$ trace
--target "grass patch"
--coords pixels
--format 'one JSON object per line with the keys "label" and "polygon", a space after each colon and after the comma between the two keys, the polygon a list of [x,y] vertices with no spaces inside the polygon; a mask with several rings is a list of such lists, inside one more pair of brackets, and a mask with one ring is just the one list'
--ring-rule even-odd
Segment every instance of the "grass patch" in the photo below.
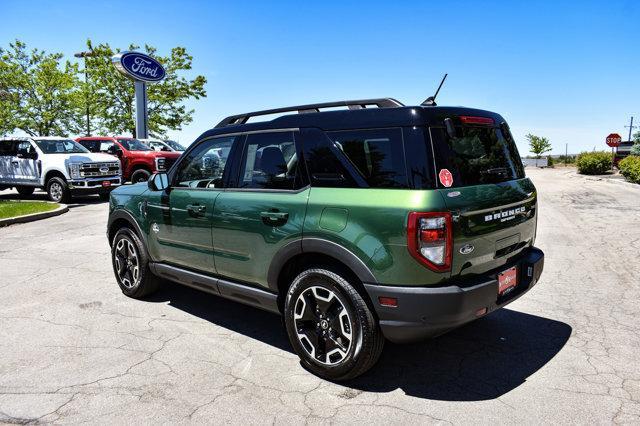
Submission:
{"label": "grass patch", "polygon": [[0,219],[5,219],[29,214],[45,212],[54,210],[58,208],[60,204],[37,201],[16,201],[0,200]]}

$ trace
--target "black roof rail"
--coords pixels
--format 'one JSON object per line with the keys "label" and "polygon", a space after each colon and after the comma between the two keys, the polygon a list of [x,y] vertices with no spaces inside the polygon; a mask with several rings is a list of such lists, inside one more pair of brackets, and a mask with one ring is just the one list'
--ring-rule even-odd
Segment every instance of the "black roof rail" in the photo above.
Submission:
{"label": "black roof rail", "polygon": [[237,125],[246,123],[250,117],[296,111],[301,114],[303,113],[318,112],[323,108],[339,107],[343,106],[352,109],[361,109],[365,108],[369,105],[374,105],[380,108],[392,108],[405,106],[402,103],[392,98],[378,98],[374,99],[351,100],[301,105],[267,110],[258,111],[230,116],[222,120],[216,127],[217,128],[233,125]]}

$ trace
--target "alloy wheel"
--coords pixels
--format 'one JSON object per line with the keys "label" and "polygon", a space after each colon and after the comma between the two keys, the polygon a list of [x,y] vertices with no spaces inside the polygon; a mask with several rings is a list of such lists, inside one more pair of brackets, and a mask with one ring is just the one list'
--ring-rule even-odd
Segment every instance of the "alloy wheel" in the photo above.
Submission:
{"label": "alloy wheel", "polygon": [[294,311],[294,324],[298,339],[304,349],[315,361],[325,365],[335,365],[345,360],[353,342],[353,324],[345,305],[333,291],[321,286],[313,286],[303,291],[296,300]]}
{"label": "alloy wheel", "polygon": [[50,186],[50,190],[49,191],[52,199],[56,201],[60,201],[62,199],[63,189],[61,184],[57,182],[53,182]]}
{"label": "alloy wheel", "polygon": [[115,260],[118,277],[124,286],[130,289],[136,286],[139,282],[140,274],[139,259],[135,248],[132,242],[126,238],[122,238],[117,242],[115,253]]}

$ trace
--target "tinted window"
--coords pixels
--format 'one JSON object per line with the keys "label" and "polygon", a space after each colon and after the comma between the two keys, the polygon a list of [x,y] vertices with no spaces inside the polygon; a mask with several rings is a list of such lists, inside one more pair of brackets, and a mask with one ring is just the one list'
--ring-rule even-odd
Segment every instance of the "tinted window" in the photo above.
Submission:
{"label": "tinted window", "polygon": [[36,139],[35,141],[39,148],[46,154],[55,154],[62,153],[60,154],[75,153],[85,153],[89,151],[84,147],[78,143],[72,140],[68,139],[51,140],[49,139]]}
{"label": "tinted window", "polygon": [[328,136],[351,164],[360,177],[366,182],[369,187],[378,188],[407,188],[406,169],[401,129],[372,129],[367,130],[327,132]]}
{"label": "tinted window", "polygon": [[174,181],[174,186],[180,187],[203,188],[219,188],[223,186],[223,176],[231,148],[234,142],[238,137],[233,136],[209,139],[201,143],[188,154],[187,157],[183,158],[178,166]]}
{"label": "tinted window", "polygon": [[442,169],[447,169],[452,173],[454,187],[502,182],[524,177],[524,170],[514,142],[509,132],[505,130],[507,138],[499,128],[484,126],[455,126],[455,137],[450,137],[444,128],[431,128],[438,172]]}
{"label": "tinted window", "polygon": [[126,150],[133,151],[151,151],[152,149],[140,141],[135,139],[118,139],[118,141]]}
{"label": "tinted window", "polygon": [[293,132],[274,132],[248,135],[243,149],[242,158],[239,169],[238,188],[281,189],[291,190],[301,188],[303,185],[298,172],[298,159]]}
{"label": "tinted window", "polygon": [[17,151],[16,153],[15,145],[14,141],[0,141],[0,156],[12,156],[16,155]]}

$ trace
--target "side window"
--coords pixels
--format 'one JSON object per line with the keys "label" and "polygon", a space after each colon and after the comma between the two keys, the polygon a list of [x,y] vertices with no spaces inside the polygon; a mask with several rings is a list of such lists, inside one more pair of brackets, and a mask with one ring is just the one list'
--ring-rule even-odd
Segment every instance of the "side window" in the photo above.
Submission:
{"label": "side window", "polygon": [[408,188],[402,134],[401,129],[371,129],[369,130],[357,130],[326,132],[329,137],[345,155],[359,174],[367,183],[369,187],[378,188]]}
{"label": "side window", "polygon": [[17,152],[16,151],[15,147],[16,145],[14,141],[0,141],[0,156],[15,156]]}
{"label": "side window", "polygon": [[232,136],[208,139],[202,142],[188,154],[186,158],[181,159],[173,181],[175,187],[198,188],[219,188],[223,186],[223,175],[231,149],[238,136]]}
{"label": "side window", "polygon": [[98,152],[98,150],[96,148],[98,142],[94,140],[81,140],[77,143],[79,143],[91,152]]}
{"label": "side window", "polygon": [[22,141],[17,144],[17,153],[20,154],[27,154],[35,152],[35,150],[30,142],[26,141]]}
{"label": "side window", "polygon": [[277,189],[292,190],[302,188],[304,184],[298,171],[298,157],[293,132],[274,132],[272,133],[248,134],[244,147],[239,168],[238,188]]}
{"label": "side window", "polygon": [[402,129],[391,129],[350,130],[329,132],[325,134],[318,130],[308,129],[304,132],[304,149],[307,166],[313,186],[326,187],[337,187],[408,188],[402,133]]}

